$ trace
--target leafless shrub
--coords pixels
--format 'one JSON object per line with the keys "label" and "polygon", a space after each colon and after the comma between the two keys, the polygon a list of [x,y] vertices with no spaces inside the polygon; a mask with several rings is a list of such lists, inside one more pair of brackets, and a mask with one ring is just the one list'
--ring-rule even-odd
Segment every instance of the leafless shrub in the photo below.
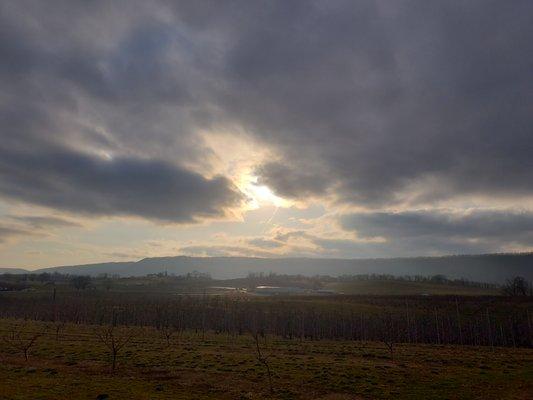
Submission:
{"label": "leafless shrub", "polygon": [[268,360],[268,356],[265,356],[261,348],[259,334],[256,330],[252,332],[252,336],[254,340],[256,355],[257,360],[265,367],[267,374],[270,393],[274,393],[271,368]]}
{"label": "leafless shrub", "polygon": [[502,289],[503,294],[507,296],[524,296],[533,295],[533,286],[527,282],[525,278],[517,276],[512,279],[508,279],[506,283]]}
{"label": "leafless shrub", "polygon": [[381,316],[380,332],[381,340],[386,346],[389,352],[391,362],[394,361],[394,346],[396,342],[397,338],[397,332],[394,319],[392,314],[385,314]]}
{"label": "leafless shrub", "polygon": [[96,329],[95,334],[99,341],[104,344],[109,353],[111,360],[111,367],[112,371],[116,370],[118,355],[132,339],[134,335],[134,331],[130,329],[127,330],[118,328],[112,325],[107,325]]}
{"label": "leafless shrub", "polygon": [[176,333],[176,329],[171,325],[164,325],[159,328],[159,331],[162,337],[165,340],[167,348],[168,346],[169,348],[171,344],[171,340]]}
{"label": "leafless shrub", "polygon": [[56,321],[55,323],[54,321],[53,328],[54,336],[56,341],[59,341],[60,336],[60,332],[64,329],[66,325],[65,323],[60,321]]}
{"label": "leafless shrub", "polygon": [[18,353],[22,353],[24,355],[25,361],[29,361],[29,355],[31,348],[35,345],[37,341],[45,332],[43,331],[33,331],[24,324],[17,324],[12,326],[6,334],[2,338],[3,342],[10,348],[14,351]]}
{"label": "leafless shrub", "polygon": [[386,339],[383,340],[383,341],[387,347],[389,351],[391,361],[395,360],[394,359],[394,341],[390,341]]}

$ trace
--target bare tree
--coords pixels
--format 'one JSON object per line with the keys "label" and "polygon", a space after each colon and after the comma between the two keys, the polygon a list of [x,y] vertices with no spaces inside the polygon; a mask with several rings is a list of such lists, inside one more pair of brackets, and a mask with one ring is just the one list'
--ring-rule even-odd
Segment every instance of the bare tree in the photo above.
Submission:
{"label": "bare tree", "polygon": [[258,331],[253,331],[252,336],[254,340],[257,360],[264,366],[267,372],[269,386],[270,394],[274,393],[272,378],[272,374],[268,358],[269,357],[264,355],[261,349],[259,335]]}
{"label": "bare tree", "polygon": [[163,324],[159,329],[161,335],[166,342],[167,347],[170,347],[172,337],[173,337],[176,332],[176,330],[172,325],[168,324]]}
{"label": "bare tree", "polygon": [[44,333],[44,331],[35,332],[27,331],[25,324],[20,325],[14,325],[10,330],[7,335],[3,336],[3,340],[10,348],[19,353],[23,354],[26,361],[30,360],[29,359],[29,353],[31,348],[35,345],[37,341]]}
{"label": "bare tree", "polygon": [[531,289],[528,283],[525,278],[517,276],[512,279],[507,280],[506,284],[502,288],[504,295],[511,296],[526,296],[531,294]]}
{"label": "bare tree", "polygon": [[87,288],[91,283],[92,280],[90,276],[76,276],[71,279],[71,283],[75,288],[79,290],[83,290]]}
{"label": "bare tree", "polygon": [[115,371],[117,363],[117,359],[120,352],[126,345],[130,342],[134,335],[134,333],[131,329],[126,331],[117,329],[117,327],[112,325],[106,325],[108,326],[101,327],[96,330],[95,333],[97,337],[105,346],[109,352],[111,359],[111,363],[112,371]]}
{"label": "bare tree", "polygon": [[395,326],[393,318],[393,315],[389,313],[381,316],[381,322],[379,327],[380,331],[381,340],[386,346],[389,351],[391,361],[395,360],[394,359],[394,345],[397,340],[395,333]]}
{"label": "bare tree", "polygon": [[383,341],[387,347],[389,351],[391,361],[394,361],[394,341],[388,339],[384,339]]}
{"label": "bare tree", "polygon": [[60,333],[65,327],[66,325],[64,322],[60,321],[55,321],[53,324],[53,329],[56,342],[57,341],[59,341]]}

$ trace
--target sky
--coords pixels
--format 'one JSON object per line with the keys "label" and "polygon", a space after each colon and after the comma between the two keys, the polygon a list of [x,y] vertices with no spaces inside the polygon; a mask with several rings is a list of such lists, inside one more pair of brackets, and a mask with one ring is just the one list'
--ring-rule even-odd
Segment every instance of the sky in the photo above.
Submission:
{"label": "sky", "polygon": [[0,266],[29,268],[178,255],[279,257],[286,256],[353,258],[533,251],[533,3],[529,0],[438,0],[338,0],[117,1],[51,1],[0,0]]}

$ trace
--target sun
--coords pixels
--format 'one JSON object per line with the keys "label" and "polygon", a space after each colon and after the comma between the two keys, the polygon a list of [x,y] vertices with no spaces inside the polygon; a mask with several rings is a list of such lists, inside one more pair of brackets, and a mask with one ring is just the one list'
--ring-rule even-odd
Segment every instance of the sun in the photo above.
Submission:
{"label": "sun", "polygon": [[248,175],[241,180],[241,189],[250,199],[250,209],[256,209],[265,206],[272,205],[276,207],[289,207],[292,205],[290,201],[276,195],[268,186],[264,185],[258,184],[258,178],[255,176]]}
{"label": "sun", "polygon": [[245,133],[238,129],[229,131],[201,131],[200,135],[213,154],[211,169],[216,170],[229,177],[235,185],[249,199],[243,207],[243,211],[258,209],[262,207],[271,206],[287,208],[292,207],[295,203],[291,200],[285,199],[279,196],[269,187],[259,182],[259,178],[255,173],[256,167],[271,159],[272,155],[268,149],[254,141]]}
{"label": "sun", "polygon": [[287,201],[280,197],[274,194],[270,188],[266,186],[262,185],[250,185],[250,190],[252,193],[253,197],[257,200],[259,204],[272,204],[278,207],[282,207],[287,206]]}

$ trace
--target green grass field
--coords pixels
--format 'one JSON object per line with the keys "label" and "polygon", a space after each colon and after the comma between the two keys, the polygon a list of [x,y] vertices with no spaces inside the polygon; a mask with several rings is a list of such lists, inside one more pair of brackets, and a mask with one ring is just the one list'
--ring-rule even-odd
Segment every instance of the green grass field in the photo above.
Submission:
{"label": "green grass field", "polygon": [[29,361],[11,348],[9,340],[0,342],[0,399],[55,399],[96,399],[98,395],[107,394],[110,399],[405,399],[531,399],[533,391],[533,349],[414,345],[397,345],[393,361],[382,343],[284,340],[270,336],[261,345],[262,351],[268,356],[273,375],[274,394],[270,394],[265,367],[257,361],[252,336],[204,335],[191,332],[170,338],[170,343],[154,328],[121,328],[118,335],[134,334],[119,354],[117,370],[111,373],[109,352],[96,336],[94,327],[79,325],[66,325],[57,339],[52,326],[33,322],[23,326],[18,321],[0,320],[0,333],[8,340],[14,324],[28,336],[32,332],[45,332],[30,351]]}

